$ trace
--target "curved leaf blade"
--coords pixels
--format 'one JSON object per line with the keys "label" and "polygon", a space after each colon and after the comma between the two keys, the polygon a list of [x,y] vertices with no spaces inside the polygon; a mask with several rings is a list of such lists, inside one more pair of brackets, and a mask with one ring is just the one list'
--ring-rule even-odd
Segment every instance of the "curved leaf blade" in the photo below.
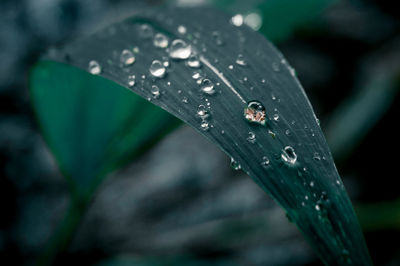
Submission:
{"label": "curved leaf blade", "polygon": [[[127,87],[128,76],[144,77],[141,83],[132,88],[134,92],[166,110],[192,126],[240,163],[243,170],[248,174],[287,211],[288,215],[296,224],[324,262],[329,265],[372,265],[367,249],[350,201],[338,174],[330,152],[311,106],[292,69],[278,51],[259,34],[246,27],[235,27],[229,23],[229,18],[209,9],[167,9],[150,11],[140,17],[131,18],[107,28],[95,35],[68,45],[56,55],[49,56],[53,60],[67,63],[86,70],[89,62],[95,59],[103,67],[100,75]],[[162,32],[171,40],[181,38],[191,45],[193,51],[200,55],[202,75],[213,82],[216,93],[209,95],[201,92],[200,87],[192,77],[193,71],[184,60],[169,60],[170,65],[164,78],[150,77],[149,68],[153,61],[168,56],[167,51],[153,46],[153,32]],[[253,99],[258,101],[266,107],[266,126],[248,122],[244,117],[243,110]],[[137,62],[128,68],[121,67],[118,56],[120,51],[133,48]],[[197,113],[198,105],[209,107],[207,122],[210,128],[206,131]],[[162,95],[154,99],[151,90],[153,85],[157,85]],[[246,60],[246,64],[236,63],[239,53]],[[249,132],[254,133],[255,140],[247,140]],[[264,156],[270,161],[267,167],[263,167]]]}

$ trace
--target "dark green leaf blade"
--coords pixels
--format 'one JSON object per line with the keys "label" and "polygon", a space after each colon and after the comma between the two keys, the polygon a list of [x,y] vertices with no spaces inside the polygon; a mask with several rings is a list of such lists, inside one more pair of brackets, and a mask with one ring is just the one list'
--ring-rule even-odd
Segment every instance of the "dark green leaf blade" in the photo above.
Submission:
{"label": "dark green leaf blade", "polygon": [[[101,75],[126,87],[129,75],[141,76],[141,83],[132,88],[134,92],[166,110],[198,130],[236,160],[247,173],[287,211],[288,215],[296,224],[324,262],[330,265],[371,265],[367,249],[355,215],[311,106],[292,69],[278,51],[260,35],[246,27],[235,27],[229,23],[229,18],[209,9],[168,9],[161,12],[156,10],[111,26],[95,35],[71,44],[50,57],[55,61],[66,62],[86,70],[90,61],[95,60],[102,68]],[[153,31],[165,34],[171,40],[180,38],[191,44],[192,51],[197,53],[202,64],[202,76],[214,84],[215,93],[210,95],[201,91],[201,86],[192,77],[194,69],[188,66],[186,60],[168,60],[170,65],[165,76],[161,78],[152,77],[148,70],[154,60],[163,60],[169,52],[153,45]],[[243,111],[249,101],[261,102],[266,109],[266,126],[250,122],[245,119]],[[124,48],[136,51],[136,62],[128,68],[121,66],[119,55]],[[209,115],[206,127],[197,113],[199,105],[207,106]],[[155,98],[150,89],[155,85],[160,89],[160,96]],[[243,56],[245,63],[241,62],[239,54]],[[256,136],[248,140],[249,133]]]}

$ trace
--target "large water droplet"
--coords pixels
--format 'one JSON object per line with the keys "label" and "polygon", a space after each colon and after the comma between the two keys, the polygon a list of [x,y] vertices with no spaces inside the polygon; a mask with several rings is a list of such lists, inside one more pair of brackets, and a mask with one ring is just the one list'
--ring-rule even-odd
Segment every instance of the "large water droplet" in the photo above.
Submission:
{"label": "large water droplet", "polygon": [[191,52],[191,46],[186,43],[185,41],[178,39],[177,39],[172,42],[169,53],[169,56],[174,59],[186,59],[190,56]]}
{"label": "large water droplet", "polygon": [[154,60],[151,65],[149,70],[150,72],[154,77],[161,78],[165,75],[166,70],[162,62],[158,60]]}
{"label": "large water droplet", "polygon": [[297,160],[297,156],[294,150],[291,146],[286,146],[282,151],[281,157],[283,161],[291,165],[295,164]]}
{"label": "large water droplet", "polygon": [[215,93],[214,86],[213,82],[212,81],[208,79],[204,79],[201,84],[201,91],[207,94],[211,95]]}
{"label": "large water droplet", "polygon": [[88,68],[89,72],[94,75],[99,75],[102,71],[102,69],[100,65],[97,61],[93,60],[92,59],[89,63]]}
{"label": "large water droplet", "polygon": [[187,61],[187,65],[190,67],[195,68],[199,68],[201,65],[200,61],[197,55],[193,54],[191,54]]}
{"label": "large water droplet", "polygon": [[237,14],[233,16],[230,21],[233,25],[238,27],[242,25],[244,21],[244,19],[242,15],[241,14]]}
{"label": "large water droplet", "polygon": [[153,98],[158,98],[160,95],[160,91],[158,87],[159,86],[153,85],[152,85],[151,89],[151,93],[153,96]]}
{"label": "large water droplet", "polygon": [[255,143],[256,141],[256,136],[254,132],[249,132],[248,134],[247,141],[249,141],[251,143]]}
{"label": "large water droplet", "polygon": [[154,37],[153,42],[154,46],[161,48],[165,48],[167,47],[169,42],[167,37],[163,34],[161,33],[157,33]]}
{"label": "large water droplet", "polygon": [[242,54],[238,54],[236,61],[236,65],[237,64],[241,66],[246,66],[247,64],[247,63],[243,55]]}
{"label": "large water droplet", "polygon": [[132,65],[135,61],[135,57],[132,51],[128,50],[129,49],[125,49],[121,51],[120,59],[121,63],[126,66]]}
{"label": "large water droplet", "polygon": [[266,121],[266,115],[264,106],[259,102],[257,101],[253,101],[249,102],[247,107],[244,110],[244,117],[245,117],[247,121],[252,122],[258,123],[262,125],[265,125]]}
{"label": "large water droplet", "polygon": [[241,165],[231,157],[231,161],[230,164],[231,168],[233,168],[235,170],[239,170],[241,169]]}

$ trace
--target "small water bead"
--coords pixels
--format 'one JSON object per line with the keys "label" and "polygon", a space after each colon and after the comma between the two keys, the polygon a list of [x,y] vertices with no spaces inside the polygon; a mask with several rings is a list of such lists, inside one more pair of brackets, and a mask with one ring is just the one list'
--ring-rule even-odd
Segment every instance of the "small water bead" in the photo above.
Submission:
{"label": "small water bead", "polygon": [[247,104],[249,105],[244,109],[244,116],[247,121],[252,122],[258,123],[262,125],[265,125],[266,121],[266,114],[264,106],[259,102],[257,101],[251,101]]}
{"label": "small water bead", "polygon": [[221,134],[224,135],[225,133],[225,131],[223,130],[221,130]]}
{"label": "small water bead", "polygon": [[286,146],[282,151],[281,157],[283,161],[287,163],[292,165],[296,163],[297,159],[297,156],[294,150],[291,146]]}
{"label": "small water bead", "polygon": [[94,75],[99,75],[102,71],[101,65],[96,61],[95,60],[91,60],[89,63],[88,68],[89,72]]}
{"label": "small water bead", "polygon": [[315,207],[316,210],[319,211],[321,210],[321,208],[319,204],[316,204]]}
{"label": "small water bead", "polygon": [[131,51],[127,49],[123,49],[120,56],[120,61],[124,66],[128,66],[132,65],[135,61],[135,57],[132,51]]}
{"label": "small water bead", "polygon": [[247,63],[243,55],[242,54],[238,54],[236,61],[236,65],[237,64],[241,66],[246,66],[247,64]]}
{"label": "small water bead", "polygon": [[169,42],[167,37],[163,34],[162,33],[158,33],[154,36],[153,43],[155,47],[164,48],[168,47]]}
{"label": "small water bead", "polygon": [[230,21],[233,25],[238,27],[242,26],[242,25],[244,21],[244,19],[242,15],[241,14],[237,14],[233,16]]}
{"label": "small water bead", "polygon": [[189,101],[187,97],[183,97],[182,100],[183,103],[187,104]]}
{"label": "small water bead", "polygon": [[248,134],[247,141],[251,143],[255,143],[256,141],[256,136],[254,132],[249,132]]}
{"label": "small water bead", "polygon": [[199,105],[197,111],[197,115],[201,117],[201,118],[205,118],[208,117],[208,112],[207,108],[203,105]]}
{"label": "small water bead", "polygon": [[180,39],[177,39],[172,42],[169,53],[169,56],[174,59],[188,59],[191,53],[191,46],[189,45],[184,41]]}
{"label": "small water bead", "polygon": [[201,78],[201,73],[197,71],[193,73],[192,78],[196,80],[200,78]]}
{"label": "small water bead", "polygon": [[133,50],[133,52],[137,54],[137,52],[138,54],[140,50],[139,47],[135,46],[132,50]]}
{"label": "small water bead", "polygon": [[214,86],[213,82],[212,81],[208,79],[204,79],[201,83],[201,91],[207,94],[211,95],[215,93]]}
{"label": "small water bead", "polygon": [[180,34],[186,34],[187,30],[185,26],[181,25],[179,25],[177,29]]}
{"label": "small water bead", "polygon": [[286,135],[289,136],[291,135],[291,133],[289,129],[288,128],[285,132]]}
{"label": "small water bead", "polygon": [[160,78],[164,77],[165,73],[166,73],[166,69],[161,61],[157,60],[154,60],[151,65],[149,70],[151,74],[155,77]]}
{"label": "small water bead", "polygon": [[148,38],[152,37],[153,33],[153,30],[151,26],[147,24],[142,24],[139,29],[140,31],[140,36],[143,38]]}
{"label": "small water bead", "polygon": [[128,86],[130,87],[134,87],[136,83],[136,77],[133,75],[129,76],[128,77]]}
{"label": "small water bead", "polygon": [[319,153],[317,152],[315,152],[313,156],[313,159],[317,161],[320,161],[321,159],[321,157]]}
{"label": "small water bead", "polygon": [[151,93],[153,96],[153,98],[158,98],[160,95],[160,91],[158,87],[159,86],[153,85],[152,85],[151,89]]}
{"label": "small water bead", "polygon": [[191,54],[187,61],[187,65],[192,68],[199,68],[201,65],[201,63],[197,55],[193,54]]}
{"label": "small water bead", "polygon": [[311,187],[314,187],[314,183],[315,185],[314,181],[311,181],[310,184]]}
{"label": "small water bead", "polygon": [[230,166],[235,170],[241,170],[241,166],[238,162],[233,159],[235,158],[231,158]]}
{"label": "small water bead", "polygon": [[268,134],[273,138],[277,137],[276,136],[276,135],[273,131],[269,130],[268,129]]}
{"label": "small water bead", "polygon": [[264,156],[262,159],[261,165],[265,168],[269,167],[270,165],[270,159],[269,161],[268,157]]}
{"label": "small water bead", "polygon": [[280,120],[279,119],[279,114],[275,113],[274,115],[273,113],[273,119],[276,121]]}
{"label": "small water bead", "polygon": [[203,131],[207,131],[209,128],[209,123],[205,120],[203,120],[200,126]]}
{"label": "small water bead", "polygon": [[233,69],[233,65],[229,65],[228,67],[231,71]]}
{"label": "small water bead", "polygon": [[279,63],[273,62],[271,66],[272,66],[273,71],[278,72],[280,72],[280,65],[278,64]]}

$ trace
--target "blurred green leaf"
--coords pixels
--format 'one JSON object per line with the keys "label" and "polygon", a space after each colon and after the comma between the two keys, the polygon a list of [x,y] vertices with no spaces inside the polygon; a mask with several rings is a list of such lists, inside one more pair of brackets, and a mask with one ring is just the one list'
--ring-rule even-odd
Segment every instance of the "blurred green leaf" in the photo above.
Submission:
{"label": "blurred green leaf", "polygon": [[[318,15],[337,0],[304,0],[300,1],[296,0],[266,0],[262,1],[258,0],[250,0],[246,1],[236,0],[225,0],[221,1],[217,0],[212,0],[213,4],[221,9],[226,10],[232,13],[238,13],[243,14],[246,21],[246,16],[249,23],[258,23],[253,19],[258,19],[257,15],[261,17],[262,21],[261,27],[259,31],[267,36],[270,41],[277,42],[283,41],[292,35],[295,30],[306,25],[315,20]],[[256,14],[256,16],[247,16],[250,14]]]}
{"label": "blurred green leaf", "polygon": [[149,104],[142,98],[115,83],[101,77],[92,75],[84,71],[68,65],[49,61],[41,61],[33,69],[30,77],[31,97],[40,127],[47,143],[56,158],[62,172],[67,177],[74,192],[81,196],[89,194],[107,174],[131,161],[133,157],[139,155],[178,124],[178,120],[154,105]]}
{"label": "blurred green leaf", "polygon": [[[247,173],[286,210],[290,219],[296,224],[324,262],[330,265],[367,265],[371,264],[361,231],[350,202],[336,169],[330,152],[311,106],[293,70],[282,56],[264,37],[245,26],[236,27],[229,23],[229,17],[210,9],[176,9],[150,10],[140,16],[110,26],[94,35],[66,46],[57,53],[48,57],[56,61],[68,63],[85,70],[92,60],[96,60],[102,68],[100,75],[127,87],[128,75],[147,76],[140,85],[132,88],[134,92],[158,105],[198,130],[236,160],[243,170]],[[186,59],[191,51],[196,54],[202,66],[200,76],[206,80],[198,84],[193,75],[194,70],[185,60],[171,59],[164,77],[149,77],[149,68],[155,61],[171,55],[170,51],[154,46],[152,36],[156,33],[164,33],[170,41],[180,38],[190,44],[190,48],[182,44],[178,55]],[[247,122],[243,113],[249,102],[258,100],[265,108],[265,125]],[[135,55],[137,62],[127,69],[120,64],[119,57],[112,57],[115,52],[132,47],[133,43],[140,52]],[[200,105],[208,106],[208,118],[200,117],[197,112]],[[160,93],[159,97],[155,97],[151,90],[156,85]],[[149,121],[155,124],[159,121],[146,116]],[[205,87],[213,93],[202,91]]]}

